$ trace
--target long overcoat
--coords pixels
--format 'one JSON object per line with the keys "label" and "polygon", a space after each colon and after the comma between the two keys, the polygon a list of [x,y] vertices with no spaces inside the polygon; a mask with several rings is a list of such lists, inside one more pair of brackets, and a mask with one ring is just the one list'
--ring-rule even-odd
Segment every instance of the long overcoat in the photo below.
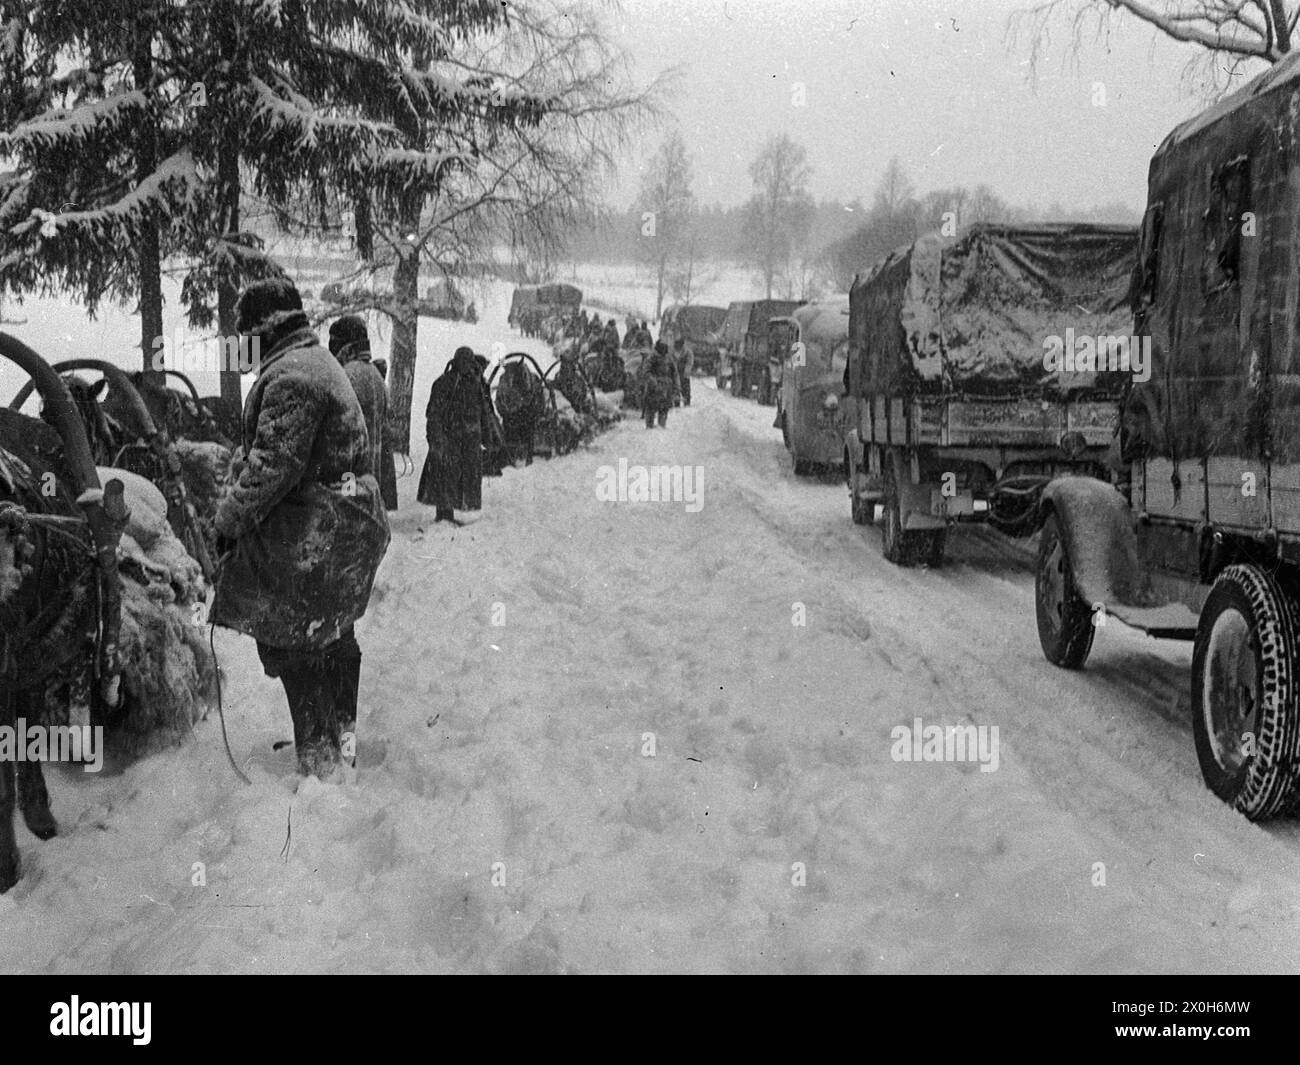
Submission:
{"label": "long overcoat", "polygon": [[214,620],[275,648],[314,649],[333,642],[365,613],[376,573],[391,537],[371,460],[362,408],[343,368],[322,345],[301,312],[292,312],[266,337],[258,375],[245,402],[242,424],[242,466],[233,485],[219,503],[213,523],[219,536],[236,542],[222,562],[213,609]]}

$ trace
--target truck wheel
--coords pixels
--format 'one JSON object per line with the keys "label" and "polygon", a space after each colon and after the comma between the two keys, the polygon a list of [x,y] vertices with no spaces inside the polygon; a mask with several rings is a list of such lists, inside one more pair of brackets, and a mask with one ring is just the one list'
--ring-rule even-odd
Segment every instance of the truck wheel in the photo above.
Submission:
{"label": "truck wheel", "polygon": [[881,528],[883,552],[887,560],[903,567],[909,567],[921,562],[931,565],[938,565],[942,560],[946,544],[946,529],[904,531],[900,498],[895,479],[892,458],[887,455],[884,464],[883,479],[884,485],[883,512]]}
{"label": "truck wheel", "polygon": [[1055,513],[1050,513],[1042,528],[1035,574],[1035,602],[1038,633],[1043,653],[1050,663],[1068,669],[1080,669],[1090,653],[1095,632],[1091,607],[1077,591],[1072,567],[1059,518]]}
{"label": "truck wheel", "polygon": [[846,448],[844,462],[850,495],[852,521],[858,525],[870,525],[874,519],[874,502],[861,496],[858,491],[858,472],[856,464],[852,459]]}
{"label": "truck wheel", "polygon": [[1203,777],[1211,791],[1253,821],[1269,818],[1294,808],[1300,771],[1297,742],[1300,737],[1300,706],[1297,699],[1296,655],[1300,624],[1296,603],[1272,576],[1254,565],[1236,564],[1225,569],[1214,584],[1202,610],[1195,639],[1192,666],[1193,734]]}

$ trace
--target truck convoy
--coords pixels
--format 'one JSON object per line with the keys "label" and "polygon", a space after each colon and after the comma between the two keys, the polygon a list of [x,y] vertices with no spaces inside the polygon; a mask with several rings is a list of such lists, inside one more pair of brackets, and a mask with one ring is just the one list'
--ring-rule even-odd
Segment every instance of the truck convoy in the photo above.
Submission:
{"label": "truck convoy", "polygon": [[1191,695],[1194,742],[1203,777],[1212,792],[1253,820],[1291,813],[1300,807],[1300,261],[1300,137],[1300,59],[1290,55],[1228,98],[1171,132],[1151,160],[1133,296],[1134,332],[1150,350],[1149,372],[1131,377],[1123,396],[1118,440],[1123,472],[1114,485],[1083,477],[1054,481],[1043,494],[1037,518],[1043,523],[1036,575],[1036,607],[1040,644],[1049,661],[1066,668],[1081,668],[1107,614],[1155,635],[1193,639]]}
{"label": "truck convoy", "polygon": [[1039,495],[1053,477],[1066,472],[1106,479],[1122,393],[1134,361],[1126,299],[1138,249],[1135,227],[1084,225],[975,225],[956,238],[933,233],[893,253],[854,281],[850,292],[848,398],[855,424],[844,444],[853,521],[868,525],[879,503],[885,557],[900,565],[941,561],[949,527],[956,521],[988,521],[1011,536],[1032,534]]}

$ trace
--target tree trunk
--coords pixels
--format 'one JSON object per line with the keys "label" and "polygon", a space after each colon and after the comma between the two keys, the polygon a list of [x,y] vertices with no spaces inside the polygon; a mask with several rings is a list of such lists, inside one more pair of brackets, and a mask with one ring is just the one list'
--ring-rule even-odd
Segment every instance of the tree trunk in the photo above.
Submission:
{"label": "tree trunk", "polygon": [[[238,168],[239,157],[238,136],[232,128],[227,130],[218,167],[218,183],[223,204],[224,236],[236,234],[239,228],[240,191]],[[237,303],[239,295],[238,279],[229,271],[224,271],[218,283],[218,329],[222,351],[231,350],[225,339],[237,336]],[[237,424],[242,411],[241,375],[237,367],[222,367],[219,372],[220,396],[224,417],[232,419],[231,424]]]}
{"label": "tree trunk", "polygon": [[[409,234],[418,238],[424,197],[418,194],[408,194],[402,197],[397,221],[399,226],[398,255],[393,277],[393,337],[389,371],[390,415],[394,434],[393,447],[395,453],[409,456],[415,369],[418,347],[418,296],[419,250],[404,239]],[[398,123],[404,138],[409,145],[423,147],[423,131],[409,118]],[[417,48],[412,54],[412,66],[421,72],[429,69],[430,57]]]}
{"label": "tree trunk", "polygon": [[[159,351],[157,343],[163,336],[160,238],[158,213],[149,209],[137,253],[140,297],[142,369],[149,384],[162,385],[163,374],[152,366],[154,354]],[[152,44],[153,29],[150,9],[146,7],[136,19],[133,55],[133,74],[135,86],[146,93],[151,103],[154,97]],[[157,124],[152,117],[141,123],[136,142],[136,182],[141,184],[153,173],[157,165]]]}
{"label": "tree trunk", "polygon": [[658,262],[657,279],[657,290],[655,320],[661,320],[662,314],[665,276],[666,272],[666,258],[661,255]]}
{"label": "tree trunk", "polygon": [[[393,339],[389,372],[390,411],[394,433],[394,453],[409,455],[414,382],[418,335],[417,301],[418,297],[419,256],[415,249],[402,240],[399,244],[399,255],[394,271]],[[415,201],[404,205],[400,221],[401,233],[417,233],[420,221],[419,202]]]}
{"label": "tree trunk", "polygon": [[1283,0],[1269,0],[1271,20],[1276,38],[1276,47],[1278,52],[1284,55],[1289,53],[1291,44],[1290,22]]}
{"label": "tree trunk", "polygon": [[373,225],[370,199],[368,193],[362,190],[354,196],[355,246],[358,258],[365,262],[373,261]]}
{"label": "tree trunk", "polygon": [[[240,130],[228,115],[222,129],[222,142],[218,165],[219,228],[218,239],[238,234],[240,224]],[[222,352],[231,350],[225,339],[238,336],[236,307],[239,295],[239,278],[224,270],[218,282],[218,328]],[[242,414],[241,373],[235,368],[221,368],[219,374],[221,407],[224,423],[236,427]],[[220,5],[220,27],[221,51],[228,64],[237,69],[239,61],[239,39],[235,10],[228,1]]]}

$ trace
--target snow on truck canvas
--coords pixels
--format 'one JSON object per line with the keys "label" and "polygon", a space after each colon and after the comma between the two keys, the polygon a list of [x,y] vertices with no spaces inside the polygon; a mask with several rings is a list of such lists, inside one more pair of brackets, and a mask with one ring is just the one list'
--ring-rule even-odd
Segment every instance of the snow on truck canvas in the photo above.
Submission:
{"label": "snow on truck canvas", "polygon": [[[1161,979],[1300,972],[1300,403],[1298,3],[1208,3],[682,0],[133,5],[29,1],[0,10],[0,974],[52,976],[36,1036],[170,1046],[182,1008],[168,974],[1069,974],[1142,978],[1059,1006],[1083,1038],[1234,1037],[1265,1018],[1206,1018]],[[1205,1002],[1255,1000],[1211,981]],[[245,996],[270,1026],[276,996]],[[349,990],[349,1018],[372,1008]]]}

